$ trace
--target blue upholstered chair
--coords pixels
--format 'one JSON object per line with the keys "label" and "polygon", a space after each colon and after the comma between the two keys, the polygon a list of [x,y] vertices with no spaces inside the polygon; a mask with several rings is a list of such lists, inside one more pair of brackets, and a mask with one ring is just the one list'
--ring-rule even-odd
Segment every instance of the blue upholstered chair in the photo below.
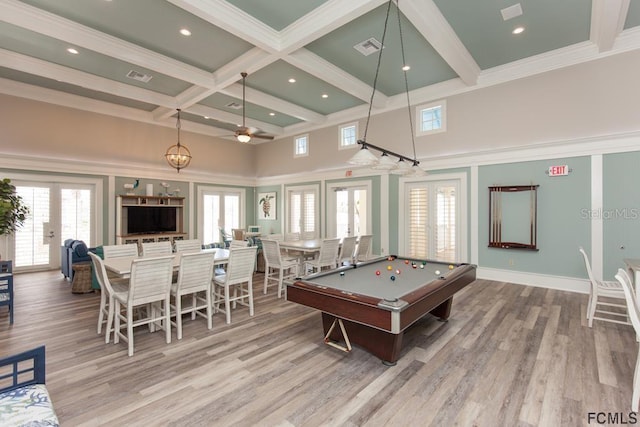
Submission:
{"label": "blue upholstered chair", "polygon": [[13,288],[13,284],[12,261],[8,260],[9,261],[0,261],[0,306],[8,306],[9,310],[9,323],[12,324],[14,320],[13,315],[14,307]]}

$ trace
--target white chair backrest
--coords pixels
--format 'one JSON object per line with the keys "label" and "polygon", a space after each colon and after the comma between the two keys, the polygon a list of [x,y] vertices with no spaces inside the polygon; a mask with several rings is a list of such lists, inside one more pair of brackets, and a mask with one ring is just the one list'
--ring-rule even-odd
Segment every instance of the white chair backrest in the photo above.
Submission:
{"label": "white chair backrest", "polygon": [[270,234],[263,238],[270,240],[282,241],[284,237],[283,234]]}
{"label": "white chair backrest", "polygon": [[340,263],[344,261],[353,262],[354,255],[356,247],[357,240],[357,236],[351,236],[349,237],[345,237],[343,238],[338,259]]}
{"label": "white chair backrest", "polygon": [[167,298],[170,293],[170,289],[173,275],[173,255],[170,256],[139,258],[132,261],[128,300],[130,305],[138,305],[156,301],[160,299]]}
{"label": "white chair backrest", "polygon": [[155,257],[168,255],[172,254],[172,249],[170,241],[164,241],[162,242],[150,242],[142,244],[142,257]]}
{"label": "white chair backrest", "polygon": [[113,290],[106,271],[103,261],[99,256],[92,252],[88,252],[91,259],[98,283],[102,291],[105,292],[109,295],[113,293]]}
{"label": "white chair backrest", "polygon": [[231,241],[229,247],[230,249],[239,248],[244,248],[249,246],[249,241],[243,240],[235,240],[235,239]]}
{"label": "white chair backrest", "polygon": [[215,252],[199,252],[197,253],[185,253],[181,256],[177,284],[178,290],[182,292],[187,291],[193,291],[205,289],[209,287],[213,277]]}
{"label": "white chair backrest", "polygon": [[232,229],[232,239],[237,240],[244,240],[245,236],[245,234],[244,236],[245,231],[241,229]]}
{"label": "white chair backrest", "polygon": [[286,233],[285,236],[285,240],[288,241],[296,241],[300,240],[300,233],[298,232],[293,232],[291,233]]}
{"label": "white chair backrest", "polygon": [[177,240],[174,242],[175,252],[179,252],[183,253],[190,252],[200,252],[202,249],[202,245],[199,239],[188,239],[186,240]]}
{"label": "white chair backrest", "polygon": [[255,262],[256,262],[257,246],[251,247],[229,249],[229,259],[226,270],[225,277],[225,283],[230,285],[245,282],[253,277]]}
{"label": "white chair backrest", "polygon": [[104,259],[108,259],[126,257],[136,257],[139,255],[138,250],[138,244],[125,244],[123,245],[107,245],[103,246],[103,253]]}
{"label": "white chair backrest", "polygon": [[371,250],[372,235],[361,235],[359,238],[356,251],[356,255],[355,257],[356,261],[363,260],[367,259]]}
{"label": "white chair backrest", "polygon": [[324,239],[322,242],[318,258],[318,264],[322,266],[335,266],[337,261],[340,244],[340,238],[336,238],[334,239]]}
{"label": "white chair backrest", "polygon": [[597,282],[594,277],[592,272],[588,255],[586,253],[582,247],[579,247],[579,251],[583,256],[585,264],[589,279],[593,286],[597,286]]}
{"label": "white chair backrest", "polygon": [[634,293],[631,279],[625,270],[620,268],[615,276],[615,277],[622,286],[627,304],[627,312],[636,333],[636,335],[640,335],[640,308],[635,294]]}
{"label": "white chair backrest", "polygon": [[301,233],[301,240],[312,240],[316,238],[316,232],[314,231],[306,231]]}
{"label": "white chair backrest", "polygon": [[262,239],[262,245],[263,253],[267,266],[281,266],[281,253],[278,241],[274,240],[266,239]]}

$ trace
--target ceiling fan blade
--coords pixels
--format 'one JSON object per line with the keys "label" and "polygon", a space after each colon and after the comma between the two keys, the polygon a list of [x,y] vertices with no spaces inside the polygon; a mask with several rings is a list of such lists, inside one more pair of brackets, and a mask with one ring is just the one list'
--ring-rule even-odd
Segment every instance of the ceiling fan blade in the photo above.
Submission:
{"label": "ceiling fan blade", "polygon": [[252,134],[251,137],[254,138],[269,140],[273,140],[274,138],[274,136],[264,135],[260,135]]}

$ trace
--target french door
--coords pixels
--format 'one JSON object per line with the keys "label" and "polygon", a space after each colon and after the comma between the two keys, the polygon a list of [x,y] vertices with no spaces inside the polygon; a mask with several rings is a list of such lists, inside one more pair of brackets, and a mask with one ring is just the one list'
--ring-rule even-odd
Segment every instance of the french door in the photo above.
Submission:
{"label": "french door", "polygon": [[222,230],[230,236],[233,228],[243,228],[244,220],[244,210],[243,203],[245,191],[236,189],[229,189],[210,187],[198,189],[199,195],[199,213],[198,238],[205,244],[223,242]]}
{"label": "french door", "polygon": [[60,252],[62,243],[67,239],[83,240],[89,248],[96,244],[98,216],[96,212],[96,184],[81,184],[12,180],[18,194],[28,207],[30,212],[23,226],[11,237],[12,243],[12,257],[16,271],[32,271],[58,268],[60,264]]}
{"label": "french door", "polygon": [[303,239],[320,237],[318,199],[318,186],[301,186],[299,187],[291,187],[287,188],[286,210],[287,214],[285,227],[286,233],[299,233]]}
{"label": "french door", "polygon": [[333,184],[329,186],[328,213],[328,236],[334,236],[340,238],[350,236],[357,236],[365,234],[370,234],[371,212],[370,194],[371,194],[370,182],[363,183]]}
{"label": "french door", "polygon": [[404,191],[404,253],[409,257],[424,258],[448,262],[454,262],[460,260],[463,255],[461,240],[461,211],[460,182],[456,180],[445,180],[441,181],[427,181],[406,183]]}

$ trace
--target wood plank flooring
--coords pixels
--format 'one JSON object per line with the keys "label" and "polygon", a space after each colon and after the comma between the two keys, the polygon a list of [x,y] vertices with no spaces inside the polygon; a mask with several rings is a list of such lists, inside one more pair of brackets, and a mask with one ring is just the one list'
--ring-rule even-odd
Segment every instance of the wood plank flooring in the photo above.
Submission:
{"label": "wood plank flooring", "polygon": [[402,356],[396,366],[388,367],[357,346],[349,355],[323,344],[320,312],[277,298],[275,287],[262,295],[262,274],[254,276],[255,316],[250,318],[245,307],[232,312],[232,325],[225,325],[223,314],[215,314],[213,330],[207,330],[205,319],[185,320],[182,340],[166,344],[162,333],[150,333],[142,327],[135,335],[135,356],[127,357],[126,343],[108,344],[96,332],[99,294],[74,295],[58,271],[18,275],[15,279],[16,306],[14,326],[9,326],[6,307],[0,307],[0,357],[45,344],[47,353],[47,385],[62,426],[522,426],[566,426],[595,425],[587,419],[590,412],[617,414],[619,420],[629,419],[632,380],[638,346],[631,326],[595,321],[593,329],[586,326],[586,295],[479,280],[455,296],[450,321],[443,323],[428,315],[406,334]]}

